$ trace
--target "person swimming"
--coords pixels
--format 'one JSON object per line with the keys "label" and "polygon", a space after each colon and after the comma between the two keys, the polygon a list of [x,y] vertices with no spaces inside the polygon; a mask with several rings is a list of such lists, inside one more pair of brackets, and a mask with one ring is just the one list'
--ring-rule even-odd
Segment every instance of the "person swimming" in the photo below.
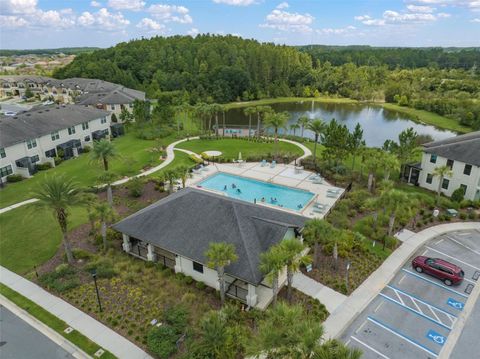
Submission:
{"label": "person swimming", "polygon": [[262,197],[261,202],[264,203],[265,201],[265,197]]}
{"label": "person swimming", "polygon": [[241,194],[242,193],[240,189],[238,187],[237,190],[236,190],[238,194]]}
{"label": "person swimming", "polygon": [[298,204],[297,208],[299,208],[299,209],[303,208],[302,204]]}
{"label": "person swimming", "polygon": [[236,186],[233,182],[231,186],[233,190],[234,188],[235,190]]}
{"label": "person swimming", "polygon": [[227,185],[224,185],[224,191],[227,191]]}

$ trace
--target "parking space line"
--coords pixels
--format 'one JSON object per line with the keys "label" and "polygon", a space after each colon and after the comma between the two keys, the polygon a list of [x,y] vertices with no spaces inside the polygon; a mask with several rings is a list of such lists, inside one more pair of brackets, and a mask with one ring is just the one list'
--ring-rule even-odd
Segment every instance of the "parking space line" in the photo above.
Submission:
{"label": "parking space line", "polygon": [[418,348],[425,351],[426,352],[435,357],[438,357],[438,354],[429,349],[425,346],[421,344],[420,344],[406,336],[397,331],[385,324],[369,316],[368,315],[367,319],[375,324],[380,327],[397,336],[402,339],[403,339]]}
{"label": "parking space line", "polygon": [[416,296],[397,288],[396,287],[391,285],[387,285],[387,287],[393,290],[395,290],[408,296],[414,299],[427,306],[432,307],[448,316],[450,316],[456,318],[457,318],[457,316],[451,313],[425,301],[424,300],[419,298]]}
{"label": "parking space line", "polygon": [[419,275],[404,268],[401,270],[409,274],[427,282],[444,289],[460,296],[464,298],[468,298],[468,296],[461,293],[448,287],[435,282],[429,279],[423,277]]}
{"label": "parking space line", "polygon": [[480,252],[468,246],[453,238],[449,236],[445,236],[449,239],[460,245],[474,253],[478,254],[479,256],[480,254]]}
{"label": "parking space line", "polygon": [[421,311],[417,311],[407,306],[402,304],[396,300],[382,293],[378,294],[385,299],[390,301],[400,306],[405,309],[414,313],[421,317],[430,321],[438,325],[439,325],[448,330],[452,330],[450,329],[452,328],[442,323],[440,320],[438,321],[428,316]]}
{"label": "parking space line", "polygon": [[398,284],[402,284],[401,283],[405,277],[405,275],[402,275],[402,276],[398,282]]}
{"label": "parking space line", "polygon": [[435,243],[438,244],[439,244],[444,241],[444,238],[442,238]]}
{"label": "parking space line", "polygon": [[363,326],[368,322],[365,320],[354,333],[357,334],[363,327]]}
{"label": "parking space line", "polygon": [[458,262],[468,266],[477,270],[480,270],[480,268],[479,268],[461,260],[457,258],[440,251],[436,249],[432,248],[428,246],[425,247],[432,251],[433,251],[450,258],[455,260],[458,261]]}
{"label": "parking space line", "polygon": [[385,302],[381,301],[383,302],[380,302],[378,306],[374,309],[374,313],[376,313],[383,304]]}
{"label": "parking space line", "polygon": [[361,341],[355,337],[351,336],[351,340],[352,339],[365,347],[369,349],[373,352],[385,359],[390,359],[390,358],[365,343]]}

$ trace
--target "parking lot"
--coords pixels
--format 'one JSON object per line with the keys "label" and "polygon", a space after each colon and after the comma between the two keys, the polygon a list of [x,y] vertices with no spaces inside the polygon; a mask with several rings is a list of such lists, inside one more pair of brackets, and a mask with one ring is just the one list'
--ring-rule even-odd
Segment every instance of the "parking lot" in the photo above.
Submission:
{"label": "parking lot", "polygon": [[[362,358],[402,359],[407,358],[436,358],[440,351],[480,276],[480,231],[467,231],[451,232],[437,237],[428,242],[397,272],[392,280],[342,334],[340,338],[350,346],[361,349],[364,354]],[[423,273],[418,273],[411,267],[411,259],[418,255],[422,255],[446,260],[461,267],[465,273],[463,282],[459,285],[447,286],[440,280]],[[480,323],[468,330],[480,331]],[[455,348],[461,352],[462,348]]]}

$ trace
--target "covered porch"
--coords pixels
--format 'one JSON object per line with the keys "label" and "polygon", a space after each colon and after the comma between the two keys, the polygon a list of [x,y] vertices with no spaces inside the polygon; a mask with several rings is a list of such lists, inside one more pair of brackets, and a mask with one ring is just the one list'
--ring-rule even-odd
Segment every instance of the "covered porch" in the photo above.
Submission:
{"label": "covered porch", "polygon": [[421,169],[421,163],[414,163],[412,164],[407,164],[404,168],[403,173],[401,173],[401,179],[408,183],[413,185],[418,186]]}

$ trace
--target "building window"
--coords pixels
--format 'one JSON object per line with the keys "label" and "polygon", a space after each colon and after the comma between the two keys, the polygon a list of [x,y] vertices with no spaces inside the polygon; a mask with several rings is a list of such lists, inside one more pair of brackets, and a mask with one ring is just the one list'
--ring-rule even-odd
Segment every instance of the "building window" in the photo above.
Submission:
{"label": "building window", "polygon": [[437,155],[433,154],[431,154],[430,161],[432,163],[436,163],[437,159]]}
{"label": "building window", "polygon": [[115,105],[111,105],[110,108],[111,106],[111,110],[115,110]]}
{"label": "building window", "polygon": [[85,136],[84,140],[85,142],[89,142],[90,140],[90,136]]}
{"label": "building window", "polygon": [[88,122],[84,122],[86,123],[82,123],[82,130],[86,130],[89,129],[89,125]]}
{"label": "building window", "polygon": [[57,131],[55,131],[51,133],[51,137],[52,141],[58,140],[59,138],[59,132]]}
{"label": "building window", "polygon": [[130,104],[129,102],[128,107],[132,109],[133,108],[133,104],[131,102]]}
{"label": "building window", "polygon": [[4,148],[0,148],[0,158],[5,158],[6,156],[5,150]]}
{"label": "building window", "polygon": [[68,128],[68,131],[69,135],[75,134],[76,130],[75,132],[75,126],[71,126],[73,127]]}
{"label": "building window", "polygon": [[38,162],[39,160],[39,156],[37,155],[33,155],[35,156],[30,157],[31,162],[34,163]]}
{"label": "building window", "polygon": [[426,181],[426,183],[430,184],[432,183],[433,175],[431,174],[427,174]]}
{"label": "building window", "polygon": [[1,168],[0,169],[0,177],[4,177],[9,175],[13,173],[11,164],[6,166]]}
{"label": "building window", "polygon": [[55,149],[50,149],[52,150],[49,150],[45,152],[45,156],[49,158],[53,158],[56,157],[56,153]]}
{"label": "building window", "polygon": [[472,174],[471,173],[472,165],[468,164],[465,164],[465,165],[464,169],[463,174],[468,175]]}
{"label": "building window", "polygon": [[26,141],[27,144],[27,148],[30,149],[37,147],[37,144],[35,139],[30,139]]}
{"label": "building window", "polygon": [[460,187],[463,191],[464,196],[465,195],[467,191],[467,185],[463,184],[461,184]]}
{"label": "building window", "polygon": [[442,188],[446,190],[448,189],[449,184],[449,180],[444,178],[442,184]]}
{"label": "building window", "polygon": [[107,121],[106,117],[102,117],[104,118],[101,118],[101,124],[105,124]]}
{"label": "building window", "polygon": [[203,273],[204,271],[203,265],[197,262],[193,262],[193,269],[198,272]]}
{"label": "building window", "polygon": [[452,170],[454,162],[454,160],[449,159],[447,160],[447,164],[446,164],[448,168],[449,166],[450,170]]}

